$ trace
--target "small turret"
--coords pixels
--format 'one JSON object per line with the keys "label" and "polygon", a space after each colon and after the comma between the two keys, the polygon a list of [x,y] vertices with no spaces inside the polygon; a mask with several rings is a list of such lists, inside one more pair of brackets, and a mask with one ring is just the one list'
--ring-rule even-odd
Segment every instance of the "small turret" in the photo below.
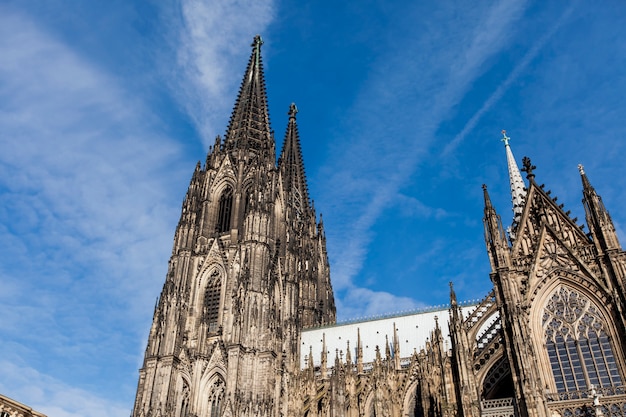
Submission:
{"label": "small turret", "polygon": [[509,265],[509,249],[505,234],[502,226],[500,218],[497,214],[491,202],[486,185],[483,184],[484,200],[485,202],[484,215],[485,239],[492,269],[495,272],[498,268]]}
{"label": "small turret", "polygon": [[583,204],[585,208],[586,218],[591,234],[599,252],[604,253],[611,250],[621,249],[617,234],[611,218],[600,197],[589,181],[582,165],[578,165],[583,187]]}
{"label": "small turret", "polygon": [[327,369],[327,348],[326,344],[325,333],[323,333],[321,359],[320,371],[323,379],[326,375]]}
{"label": "small turret", "polygon": [[450,301],[451,307],[457,307],[458,303],[457,304],[457,299],[455,291],[453,287],[453,282],[451,281],[449,282],[450,292]]}
{"label": "small turret", "polygon": [[357,371],[359,374],[363,373],[364,368],[363,367],[363,354],[362,343],[360,335],[360,330],[361,329],[357,328]]}
{"label": "small turret", "polygon": [[393,326],[393,350],[394,366],[396,370],[400,370],[401,368],[400,355],[400,344],[396,325],[394,321]]}

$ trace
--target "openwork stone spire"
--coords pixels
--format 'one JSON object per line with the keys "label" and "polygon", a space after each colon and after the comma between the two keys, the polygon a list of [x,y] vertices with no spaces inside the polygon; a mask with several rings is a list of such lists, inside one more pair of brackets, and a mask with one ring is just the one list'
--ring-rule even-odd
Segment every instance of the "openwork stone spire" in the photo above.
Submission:
{"label": "openwork stone spire", "polygon": [[504,142],[505,146],[510,183],[514,216],[513,222],[516,223],[520,220],[523,209],[523,203],[526,196],[525,186],[519,169],[516,163],[509,144],[510,138],[506,136],[506,131],[502,130],[503,139],[500,139]]}
{"label": "openwork stone spire", "polygon": [[279,167],[282,171],[284,187],[286,191],[290,194],[294,205],[300,210],[304,210],[309,208],[309,199],[301,147],[296,120],[296,115],[298,111],[296,105],[292,103],[288,112],[289,120],[282,151],[279,162]]}
{"label": "openwork stone spire", "polygon": [[270,153],[274,157],[273,151],[274,147],[273,138],[271,133],[261,53],[262,39],[258,34],[251,45],[253,49],[230,120],[225,140],[225,145],[227,149],[237,148],[250,150],[266,154]]}

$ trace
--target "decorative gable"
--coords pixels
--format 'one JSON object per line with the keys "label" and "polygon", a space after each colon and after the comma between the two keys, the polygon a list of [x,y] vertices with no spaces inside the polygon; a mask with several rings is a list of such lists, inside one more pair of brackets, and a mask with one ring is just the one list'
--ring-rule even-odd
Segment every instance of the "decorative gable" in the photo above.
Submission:
{"label": "decorative gable", "polygon": [[218,182],[221,182],[222,179],[227,178],[231,179],[233,182],[236,180],[235,167],[234,167],[230,157],[230,154],[226,154],[223,159],[220,165],[215,178],[218,179]]}
{"label": "decorative gable", "polygon": [[534,257],[528,279],[523,279],[521,285],[522,293],[530,303],[540,289],[550,285],[551,281],[558,279],[574,280],[585,287],[603,287],[603,282],[597,278],[594,264],[589,265],[571,248],[557,236],[556,232],[550,227],[545,225],[539,239],[539,249]]}
{"label": "decorative gable", "polygon": [[539,242],[544,226],[550,227],[555,237],[574,251],[585,256],[586,262],[591,260],[587,254],[592,243],[582,230],[556,202],[545,192],[532,181],[527,194],[526,202],[516,233],[517,237],[512,248],[512,257],[514,265],[523,270],[528,270],[534,254],[539,246]]}

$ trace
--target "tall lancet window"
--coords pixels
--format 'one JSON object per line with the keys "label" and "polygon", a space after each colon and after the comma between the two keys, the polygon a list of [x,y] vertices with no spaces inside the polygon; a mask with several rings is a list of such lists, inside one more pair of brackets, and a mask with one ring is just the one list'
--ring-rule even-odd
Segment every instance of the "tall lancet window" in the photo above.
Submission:
{"label": "tall lancet window", "polygon": [[188,385],[185,383],[183,383],[182,398],[180,410],[180,417],[188,417],[189,413],[190,391]]}
{"label": "tall lancet window", "polygon": [[622,379],[617,366],[613,348],[606,320],[597,306],[582,294],[570,288],[560,287],[551,297],[545,307],[542,320],[548,355],[556,386],[558,392],[585,391],[589,390],[590,386],[601,387],[618,386],[622,385]]}
{"label": "tall lancet window", "polygon": [[224,395],[225,387],[224,383],[222,379],[218,379],[213,385],[209,394],[209,417],[219,417],[221,414]]}
{"label": "tall lancet window", "polygon": [[203,320],[207,325],[208,333],[216,333],[218,329],[219,310],[221,290],[221,281],[219,272],[216,269],[211,275],[205,291],[204,297],[203,316]]}
{"label": "tall lancet window", "polygon": [[217,232],[221,233],[226,232],[230,230],[231,216],[232,210],[233,196],[233,192],[231,187],[227,187],[223,192],[219,200],[219,205],[217,222],[216,227]]}

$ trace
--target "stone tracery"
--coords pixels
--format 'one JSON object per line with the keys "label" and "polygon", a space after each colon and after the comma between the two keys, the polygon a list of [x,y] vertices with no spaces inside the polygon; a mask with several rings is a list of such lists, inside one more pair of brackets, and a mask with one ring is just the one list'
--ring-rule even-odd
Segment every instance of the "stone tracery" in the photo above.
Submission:
{"label": "stone tracery", "polygon": [[622,380],[618,370],[613,349],[606,326],[606,320],[596,305],[580,292],[562,285],[555,291],[546,304],[542,319],[546,345],[557,391],[561,392],[568,391],[585,390],[592,385],[602,387],[621,385]]}

